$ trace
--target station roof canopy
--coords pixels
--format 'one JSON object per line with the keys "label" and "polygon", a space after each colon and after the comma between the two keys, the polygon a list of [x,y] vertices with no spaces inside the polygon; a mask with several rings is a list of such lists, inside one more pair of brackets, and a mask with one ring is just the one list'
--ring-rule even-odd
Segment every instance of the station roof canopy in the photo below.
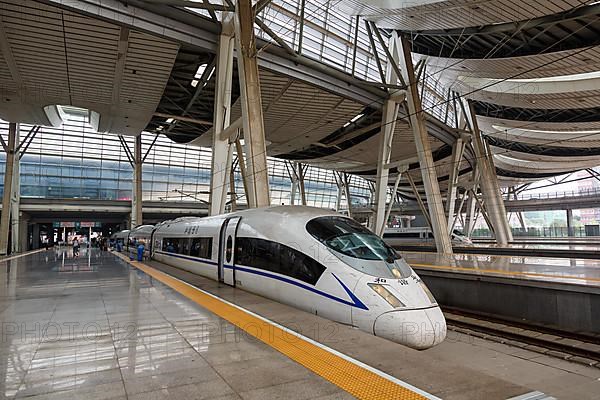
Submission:
{"label": "station roof canopy", "polygon": [[[442,184],[448,176],[451,147],[460,133],[454,127],[454,113],[445,97],[452,90],[473,101],[483,133],[488,136],[502,182],[506,185],[596,165],[600,138],[600,84],[598,48],[600,37],[600,6],[581,0],[515,2],[511,1],[423,0],[414,1],[348,0],[333,2],[307,0],[302,24],[297,11],[302,0],[260,0],[261,11],[256,15],[267,28],[256,28],[268,154],[373,177],[376,166],[382,102],[387,94],[378,70],[375,55],[386,58],[382,43],[370,40],[364,21],[373,21],[385,40],[394,29],[412,42],[414,61],[423,64],[423,100],[438,176]],[[143,130],[166,135],[179,142],[209,145],[214,102],[215,56],[222,10],[230,9],[230,1],[193,2],[182,0],[3,0],[0,10],[0,86],[3,92],[0,119],[51,126],[61,123],[55,106],[64,105],[88,109],[98,131],[135,135]],[[417,179],[419,166],[406,112],[401,109],[393,142],[392,165],[408,165]],[[234,89],[232,119],[239,115],[238,93]],[[471,169],[467,160],[460,167],[465,175]],[[235,71],[233,88],[237,88]]]}

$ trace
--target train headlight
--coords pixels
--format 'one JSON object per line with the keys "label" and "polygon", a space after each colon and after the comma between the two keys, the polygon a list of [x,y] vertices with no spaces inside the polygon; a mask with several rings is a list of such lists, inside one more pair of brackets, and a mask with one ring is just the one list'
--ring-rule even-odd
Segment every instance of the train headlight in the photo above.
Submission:
{"label": "train headlight", "polygon": [[378,284],[374,284],[368,283],[369,287],[373,290],[394,308],[405,307],[405,305],[395,296],[387,289],[386,289],[384,285]]}
{"label": "train headlight", "polygon": [[437,304],[437,302],[434,297],[430,290],[428,288],[426,284],[421,280],[419,283],[429,299],[432,304]]}

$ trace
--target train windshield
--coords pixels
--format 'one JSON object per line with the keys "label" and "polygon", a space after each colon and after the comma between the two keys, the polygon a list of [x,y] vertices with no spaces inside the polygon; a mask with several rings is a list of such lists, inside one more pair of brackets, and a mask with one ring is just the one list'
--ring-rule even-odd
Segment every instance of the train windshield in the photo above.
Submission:
{"label": "train windshield", "polygon": [[454,228],[453,233],[454,235],[458,237],[463,237],[465,236],[464,233],[459,230],[455,229]]}
{"label": "train windshield", "polygon": [[400,256],[380,238],[374,234],[369,230],[353,220],[348,218],[329,216],[327,217],[319,217],[308,222],[306,227],[308,232],[314,237],[328,247],[344,255],[354,258],[369,260],[385,261],[392,264],[396,259],[400,259]]}

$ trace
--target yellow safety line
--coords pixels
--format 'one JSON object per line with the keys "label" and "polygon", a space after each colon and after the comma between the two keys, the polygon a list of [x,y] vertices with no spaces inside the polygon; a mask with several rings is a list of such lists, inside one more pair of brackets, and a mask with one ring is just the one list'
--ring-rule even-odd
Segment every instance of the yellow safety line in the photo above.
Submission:
{"label": "yellow safety line", "polygon": [[4,258],[0,258],[0,262],[4,262],[9,261],[13,259],[19,258],[37,253],[39,252],[46,251],[46,249],[37,249],[35,250],[34,250],[23,253],[8,257]]}
{"label": "yellow safety line", "polygon": [[454,271],[462,271],[474,273],[491,273],[505,275],[518,275],[538,277],[551,278],[555,279],[557,278],[587,281],[600,282],[600,278],[588,277],[590,278],[584,278],[576,276],[564,275],[547,274],[518,271],[508,271],[489,269],[479,269],[464,267],[444,266],[427,264],[413,263],[409,263],[411,266],[432,269],[436,269]]}
{"label": "yellow safety line", "polygon": [[185,296],[209,311],[226,320],[327,380],[356,397],[360,399],[388,399],[401,400],[426,399],[426,397],[397,383],[385,378],[366,368],[343,358],[298,336],[292,332],[283,329],[206,293],[194,287],[140,262],[130,261],[125,257],[121,257],[135,267]]}

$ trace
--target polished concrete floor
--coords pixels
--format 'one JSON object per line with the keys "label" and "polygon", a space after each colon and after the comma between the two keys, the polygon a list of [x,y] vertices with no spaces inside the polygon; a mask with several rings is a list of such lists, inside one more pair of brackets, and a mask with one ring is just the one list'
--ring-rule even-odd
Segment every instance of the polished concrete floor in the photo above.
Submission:
{"label": "polished concrete floor", "polygon": [[83,250],[79,258],[74,259],[70,252],[56,249],[0,263],[0,318],[2,325],[2,341],[0,345],[0,393],[3,398],[60,399],[238,399],[254,399],[289,398],[294,394],[313,399],[347,399],[351,396],[262,343],[237,330],[231,325],[162,285],[135,271],[109,253]]}
{"label": "polished concrete floor", "polygon": [[454,254],[450,256],[446,256],[435,253],[402,251],[400,253],[407,262],[417,268],[432,268],[487,275],[497,275],[519,279],[527,279],[542,280],[563,283],[571,283],[589,286],[600,286],[600,254],[597,260],[591,259],[536,257],[510,256],[502,255]]}
{"label": "polished concrete floor", "polygon": [[[55,249],[0,263],[0,321],[2,325],[2,341],[0,345],[0,398],[60,399],[314,399],[329,400],[354,398],[334,385],[243,332],[147,275],[133,269],[110,253],[83,250],[80,258],[73,259],[70,250]],[[419,352],[278,303],[177,270],[181,279],[193,279],[195,285],[281,324],[301,328],[304,334],[356,359],[446,399],[502,399],[539,389],[562,399],[600,399],[600,369],[582,366],[524,350],[453,333],[439,347]]]}

